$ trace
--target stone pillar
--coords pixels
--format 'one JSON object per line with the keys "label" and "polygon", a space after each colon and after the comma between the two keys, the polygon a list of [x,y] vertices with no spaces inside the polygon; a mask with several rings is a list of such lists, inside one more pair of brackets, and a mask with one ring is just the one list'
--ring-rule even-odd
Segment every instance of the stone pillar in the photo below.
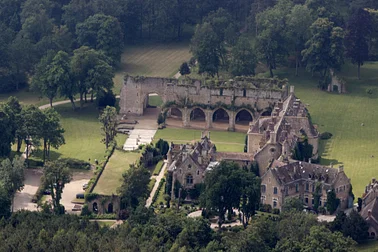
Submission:
{"label": "stone pillar", "polygon": [[191,109],[189,109],[186,107],[182,109],[182,116],[183,126],[186,127],[190,127],[190,115]]}
{"label": "stone pillar", "polygon": [[212,128],[213,115],[213,111],[209,109],[206,109],[205,111],[206,125],[206,129],[208,129]]}
{"label": "stone pillar", "polygon": [[229,126],[228,130],[231,131],[235,131],[235,119],[236,115],[235,111],[227,111],[229,115]]}

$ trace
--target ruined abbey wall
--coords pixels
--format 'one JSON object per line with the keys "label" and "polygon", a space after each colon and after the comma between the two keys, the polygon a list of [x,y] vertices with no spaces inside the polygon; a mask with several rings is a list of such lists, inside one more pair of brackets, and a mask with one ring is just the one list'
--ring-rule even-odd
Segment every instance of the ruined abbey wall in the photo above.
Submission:
{"label": "ruined abbey wall", "polygon": [[[145,77],[136,77],[126,76],[121,92],[120,109],[120,114],[126,114],[143,115],[143,111],[146,106],[146,101],[149,94],[156,93],[161,97],[164,103],[174,101],[179,104],[183,104],[186,102],[193,104],[199,104],[215,106],[217,104],[222,103],[230,106],[234,102],[234,106],[240,106],[247,105],[262,110],[276,103],[285,99],[287,95],[287,91],[285,87],[277,88],[254,88],[237,85],[210,87],[203,84],[197,80],[183,81],[174,79]],[[253,86],[252,82],[249,86]]]}

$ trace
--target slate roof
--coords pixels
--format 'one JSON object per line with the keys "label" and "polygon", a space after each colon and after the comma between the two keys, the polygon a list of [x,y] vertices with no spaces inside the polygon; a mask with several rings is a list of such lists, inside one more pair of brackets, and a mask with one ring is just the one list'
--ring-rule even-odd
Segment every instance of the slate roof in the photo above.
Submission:
{"label": "slate roof", "polygon": [[[367,205],[361,209],[360,215],[377,231],[378,231],[378,201],[376,197],[374,200],[373,200]],[[371,215],[369,218],[369,211],[371,211]]]}
{"label": "slate roof", "polygon": [[278,161],[274,161],[271,166],[271,170],[272,174],[276,177],[278,182],[282,185],[291,183],[298,180],[316,180],[321,181],[327,184],[332,184],[336,177],[339,169],[327,167],[316,164],[312,164],[304,162],[296,161],[292,163],[286,164],[282,162]]}
{"label": "slate roof", "polygon": [[212,155],[215,160],[220,161],[225,160],[244,161],[253,161],[253,154],[249,153],[242,153],[224,152],[216,152],[216,153]]}

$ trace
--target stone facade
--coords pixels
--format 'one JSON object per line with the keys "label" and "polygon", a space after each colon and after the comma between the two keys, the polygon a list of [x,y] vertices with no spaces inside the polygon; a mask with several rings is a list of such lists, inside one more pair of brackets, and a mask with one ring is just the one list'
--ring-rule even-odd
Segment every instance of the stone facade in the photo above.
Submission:
{"label": "stone facade", "polygon": [[264,204],[269,204],[274,208],[281,209],[286,200],[290,198],[298,198],[302,200],[304,204],[310,208],[312,208],[314,204],[313,192],[315,191],[317,182],[321,184],[321,194],[319,206],[325,206],[327,199],[327,191],[334,189],[338,198],[340,199],[340,209],[342,210],[348,208],[353,204],[353,200],[350,196],[349,193],[351,186],[350,180],[345,174],[342,165],[337,169],[309,163],[297,161],[293,161],[286,163],[275,161],[262,177],[261,188],[261,202]]}
{"label": "stone facade", "polygon": [[87,201],[89,211],[90,211],[97,214],[108,214],[115,213],[117,217],[118,215],[119,217],[120,207],[120,198],[116,195],[108,196],[102,195],[98,195],[96,198],[88,202]]}
{"label": "stone facade", "polygon": [[270,116],[261,116],[251,124],[247,134],[248,134],[248,139],[247,152],[254,154],[254,159],[258,162],[260,170],[260,174],[264,174],[267,168],[272,161],[280,158],[284,160],[290,158],[292,154],[292,151],[299,139],[301,137],[305,134],[308,140],[308,143],[313,146],[313,159],[318,158],[318,144],[319,134],[316,129],[312,124],[307,109],[301,101],[294,96],[294,87],[291,85],[290,94],[283,102],[278,102],[274,108]]}
{"label": "stone facade", "polygon": [[236,162],[241,166],[249,164],[253,159],[252,154],[244,153],[217,152],[214,144],[210,140],[210,131],[206,134],[202,132],[201,141],[194,144],[177,144],[171,143],[170,148],[167,154],[168,167],[168,171],[172,176],[172,188],[171,197],[175,198],[174,192],[176,181],[178,181],[185,190],[192,189],[195,185],[203,182],[206,172],[223,160],[232,161]]}
{"label": "stone facade", "polygon": [[[227,114],[229,122],[229,129],[233,131],[235,122],[238,118],[239,112],[248,113],[253,119],[259,115],[257,111],[263,112],[278,102],[284,100],[287,96],[286,81],[275,79],[267,79],[247,78],[244,80],[232,80],[212,86],[208,85],[199,80],[182,80],[161,78],[141,77],[136,77],[126,76],[124,84],[121,91],[120,109],[120,114],[126,114],[142,115],[148,103],[148,95],[152,93],[158,94],[162,99],[165,104],[173,103],[171,107],[175,107],[179,111],[184,127],[190,127],[190,122],[193,118],[193,113],[196,109],[203,113],[206,123],[206,128],[211,128],[214,115],[218,109],[223,109]],[[230,110],[220,105],[231,106],[238,109]],[[170,109],[167,114],[170,115]]]}
{"label": "stone facade", "polygon": [[374,239],[378,239],[378,182],[374,177],[371,182],[365,187],[365,193],[363,194],[360,215],[365,219],[369,226],[368,233],[369,231],[369,238]]}

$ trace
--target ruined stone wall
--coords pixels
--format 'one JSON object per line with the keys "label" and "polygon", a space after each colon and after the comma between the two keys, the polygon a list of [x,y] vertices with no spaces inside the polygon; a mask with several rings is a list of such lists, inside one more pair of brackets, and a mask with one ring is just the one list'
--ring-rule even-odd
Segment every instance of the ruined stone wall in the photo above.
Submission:
{"label": "ruined stone wall", "polygon": [[126,76],[124,84],[121,91],[120,110],[120,114],[129,114],[143,115],[144,104],[147,96],[152,93],[156,93],[162,98],[163,102],[167,102],[174,101],[179,104],[189,103],[194,104],[215,105],[220,102],[229,105],[233,104],[236,106],[248,105],[261,109],[266,108],[277,102],[285,99],[287,95],[286,87],[278,88],[268,88],[264,89],[256,88],[251,88],[239,86],[222,87],[210,87],[202,85],[201,81],[196,80],[192,80],[188,83],[173,79],[145,77],[136,77]]}
{"label": "ruined stone wall", "polygon": [[[118,216],[119,215],[120,207],[120,199],[119,197],[115,195],[109,196],[102,195],[98,195],[96,198],[87,203],[89,211],[95,213],[94,210],[94,206],[96,203],[98,211],[97,214],[107,214],[114,213]],[[109,204],[113,205],[109,209]],[[110,213],[109,210],[113,210]]]}

